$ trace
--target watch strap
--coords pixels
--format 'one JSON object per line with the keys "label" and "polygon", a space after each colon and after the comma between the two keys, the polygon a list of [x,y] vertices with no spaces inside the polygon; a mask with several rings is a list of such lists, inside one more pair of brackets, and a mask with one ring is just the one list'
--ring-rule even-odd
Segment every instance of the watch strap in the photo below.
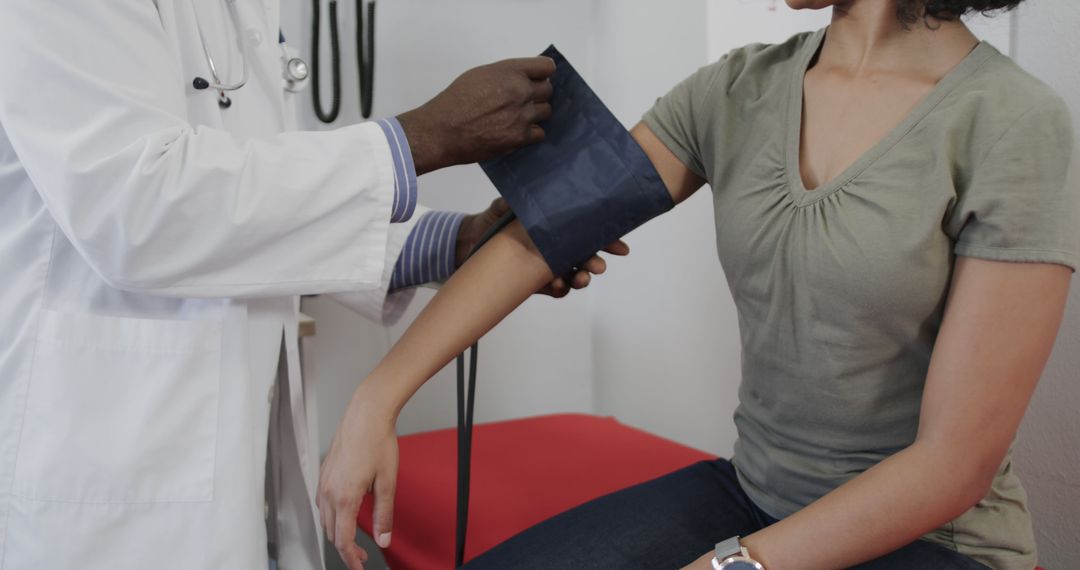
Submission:
{"label": "watch strap", "polygon": [[711,562],[714,570],[724,570],[733,562],[738,563],[741,568],[743,563],[747,563],[756,568],[764,570],[761,565],[750,557],[747,549],[742,546],[738,536],[736,536],[716,544],[715,549],[715,554]]}
{"label": "watch strap", "polygon": [[742,547],[738,536],[735,536],[716,544],[715,549],[715,557],[717,561],[721,562],[730,557],[735,556],[746,555],[746,550]]}

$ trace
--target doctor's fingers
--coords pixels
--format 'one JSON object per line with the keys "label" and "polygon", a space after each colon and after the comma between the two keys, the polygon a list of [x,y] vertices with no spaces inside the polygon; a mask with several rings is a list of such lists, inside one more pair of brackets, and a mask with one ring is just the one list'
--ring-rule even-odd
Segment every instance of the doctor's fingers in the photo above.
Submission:
{"label": "doctor's fingers", "polygon": [[535,123],[544,122],[551,118],[553,111],[552,107],[550,103],[533,103],[531,110],[531,115],[530,120]]}
{"label": "doctor's fingers", "polygon": [[[607,268],[607,263],[605,259],[598,255],[594,255],[581,265],[580,269],[572,276],[570,286],[574,289],[583,289],[591,285],[592,275],[601,275],[605,273]],[[629,254],[629,246],[624,242],[620,240],[605,247],[603,251],[613,255],[624,256]]]}
{"label": "doctor's fingers", "polygon": [[532,82],[533,92],[533,102],[547,102],[551,100],[553,95],[554,89],[552,83],[548,78],[543,80],[535,81]]}
{"label": "doctor's fingers", "polygon": [[551,282],[543,287],[538,293],[549,296],[555,299],[560,299],[566,297],[571,290],[567,280],[561,277],[557,277]]}
{"label": "doctor's fingers", "polygon": [[584,274],[587,275],[601,275],[606,272],[607,266],[606,260],[598,255],[595,255],[581,265],[578,275]]}
{"label": "doctor's fingers", "polygon": [[496,66],[503,66],[523,72],[531,79],[536,80],[542,80],[547,78],[554,74],[556,70],[556,64],[552,58],[545,56],[534,56],[536,57],[514,58],[501,61],[494,64]]}
{"label": "doctor's fingers", "polygon": [[[546,133],[541,127],[536,124],[530,124],[527,130],[525,138],[524,146],[526,146],[538,143],[542,141],[546,138]],[[506,153],[513,152],[513,150],[510,150]]]}
{"label": "doctor's fingers", "polygon": [[578,271],[573,277],[571,281],[571,286],[577,290],[584,289],[590,285],[592,277],[590,273],[586,271]]}
{"label": "doctor's fingers", "polygon": [[622,240],[617,240],[603,249],[604,252],[618,256],[626,256],[630,254],[630,246]]}
{"label": "doctor's fingers", "polygon": [[563,277],[557,277],[541,289],[540,293],[556,299],[564,298],[573,290],[579,290],[588,287],[591,283],[592,275],[600,275],[606,271],[606,262],[600,256],[595,256],[583,264],[581,268],[567,279]]}

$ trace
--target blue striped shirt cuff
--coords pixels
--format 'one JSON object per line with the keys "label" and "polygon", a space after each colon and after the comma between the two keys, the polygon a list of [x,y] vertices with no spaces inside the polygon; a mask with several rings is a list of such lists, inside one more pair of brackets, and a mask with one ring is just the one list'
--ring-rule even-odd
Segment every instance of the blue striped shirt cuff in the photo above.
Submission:
{"label": "blue striped shirt cuff", "polygon": [[407,238],[392,275],[390,283],[390,292],[434,282],[446,281],[453,273],[456,263],[456,246],[458,233],[465,214],[449,212],[434,211],[423,214]]}
{"label": "blue striped shirt cuff", "polygon": [[394,163],[395,191],[390,222],[395,223],[401,223],[410,220],[416,209],[418,193],[417,177],[410,147],[404,132],[397,118],[389,118],[376,122],[382,129],[388,141]]}

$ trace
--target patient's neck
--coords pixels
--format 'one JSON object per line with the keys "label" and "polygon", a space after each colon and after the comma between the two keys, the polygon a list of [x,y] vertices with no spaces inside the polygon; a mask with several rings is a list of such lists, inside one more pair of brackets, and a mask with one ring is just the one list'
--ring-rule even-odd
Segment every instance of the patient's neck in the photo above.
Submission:
{"label": "patient's neck", "polygon": [[928,20],[929,25],[921,19],[907,26],[898,19],[895,0],[858,0],[835,6],[831,24],[816,64],[836,69],[854,76],[870,76],[880,72],[901,73],[930,78],[942,78],[977,45],[978,40],[961,21]]}

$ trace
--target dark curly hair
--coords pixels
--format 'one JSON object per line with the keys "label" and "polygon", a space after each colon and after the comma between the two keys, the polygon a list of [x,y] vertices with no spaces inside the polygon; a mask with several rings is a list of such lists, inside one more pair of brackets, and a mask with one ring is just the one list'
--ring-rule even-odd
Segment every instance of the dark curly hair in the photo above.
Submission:
{"label": "dark curly hair", "polygon": [[1023,0],[900,0],[898,4],[898,18],[907,25],[915,24],[921,19],[930,24],[935,20],[953,20],[970,13],[992,13],[1011,10],[1017,7]]}

